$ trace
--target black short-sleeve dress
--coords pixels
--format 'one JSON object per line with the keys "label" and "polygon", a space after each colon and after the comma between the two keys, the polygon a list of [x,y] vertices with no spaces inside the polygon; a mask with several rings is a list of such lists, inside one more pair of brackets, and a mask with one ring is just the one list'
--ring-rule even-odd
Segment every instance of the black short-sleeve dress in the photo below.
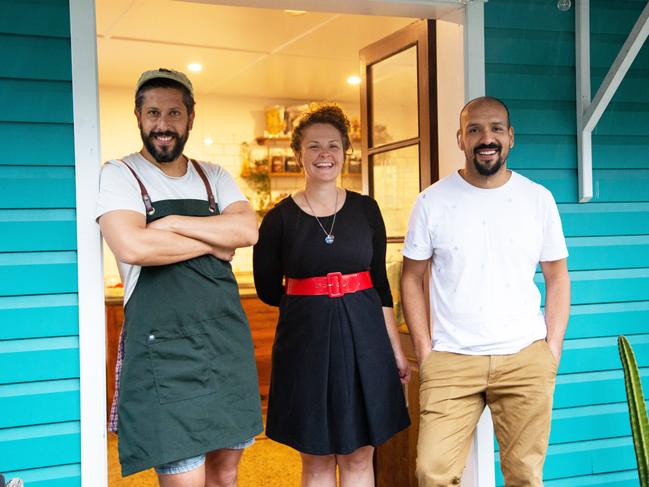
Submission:
{"label": "black short-sleeve dress", "polygon": [[[315,218],[300,209],[291,197],[286,198],[268,213],[261,224],[259,240],[254,249],[254,274],[256,290],[260,299],[268,304],[281,307],[272,354],[272,367],[266,433],[269,438],[308,454],[348,454],[363,446],[380,444],[410,424],[398,371],[384,321],[382,306],[391,307],[392,303],[385,267],[386,236],[384,224],[377,204],[372,198],[348,191],[345,202],[336,215],[333,244],[324,243],[325,234]],[[293,278],[323,276],[330,272],[353,273],[369,270],[375,287],[333,299],[326,295],[304,296],[284,295],[283,276]],[[319,218],[327,232],[333,220],[332,216]]]}

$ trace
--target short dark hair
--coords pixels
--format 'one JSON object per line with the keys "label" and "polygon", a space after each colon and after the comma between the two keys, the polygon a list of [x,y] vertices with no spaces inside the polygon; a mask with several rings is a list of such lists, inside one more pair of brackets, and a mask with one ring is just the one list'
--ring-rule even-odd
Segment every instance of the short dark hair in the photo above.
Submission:
{"label": "short dark hair", "polygon": [[167,88],[176,89],[182,92],[183,98],[183,102],[186,107],[189,114],[194,113],[195,101],[189,90],[182,84],[171,79],[163,78],[154,78],[143,84],[137,91],[135,95],[135,108],[137,112],[140,112],[142,107],[145,92],[154,88]]}
{"label": "short dark hair", "polygon": [[337,104],[324,104],[316,105],[303,115],[300,118],[297,124],[293,130],[290,147],[297,153],[300,151],[304,132],[309,126],[320,123],[332,125],[340,132],[342,140],[344,153],[347,153],[351,147],[351,142],[349,134],[350,126],[349,120],[342,109]]}
{"label": "short dark hair", "polygon": [[509,128],[511,125],[510,117],[510,113],[508,108],[506,104],[501,100],[495,97],[489,96],[478,97],[473,99],[466,103],[460,112],[460,129],[462,126],[461,120],[462,116],[467,109],[472,105],[478,103],[487,101],[488,102],[492,102],[496,103],[500,105],[505,109],[507,117],[507,127]]}

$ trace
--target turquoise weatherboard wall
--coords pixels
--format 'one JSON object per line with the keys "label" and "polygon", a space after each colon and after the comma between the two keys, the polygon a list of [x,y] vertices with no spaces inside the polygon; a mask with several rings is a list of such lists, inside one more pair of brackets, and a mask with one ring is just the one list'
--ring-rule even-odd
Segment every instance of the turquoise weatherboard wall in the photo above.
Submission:
{"label": "turquoise weatherboard wall", "polygon": [[[490,0],[485,6],[486,93],[503,99],[510,108],[517,141],[509,160],[510,167],[551,189],[558,203],[570,251],[569,266],[572,282],[572,310],[556,390],[549,450],[544,472],[546,487],[609,486],[621,487],[638,485],[620,362],[616,347],[616,336],[626,334],[635,349],[647,393],[649,389],[649,46],[646,42],[593,133],[594,198],[590,203],[578,204],[576,141],[574,7],[568,12],[558,11],[555,0]],[[591,0],[591,80],[594,94],[647,1],[645,0]],[[497,467],[497,486],[504,483]]]}
{"label": "turquoise weatherboard wall", "polygon": [[69,11],[68,0],[0,0],[0,41],[2,60],[0,64],[0,427],[0,473],[23,478],[29,487],[72,487],[80,485],[80,431],[76,240],[73,127]]}

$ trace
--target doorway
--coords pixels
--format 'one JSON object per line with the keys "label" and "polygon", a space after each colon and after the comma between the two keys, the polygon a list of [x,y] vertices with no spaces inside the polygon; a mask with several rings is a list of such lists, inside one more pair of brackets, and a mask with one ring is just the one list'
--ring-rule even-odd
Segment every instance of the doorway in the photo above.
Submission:
{"label": "doorway", "polygon": [[[334,101],[339,103],[353,119],[360,120],[360,95],[358,85],[347,84],[347,77],[359,74],[358,52],[361,48],[416,21],[417,17],[387,16],[397,11],[386,8],[381,15],[360,15],[356,12],[323,12],[324,6],[306,12],[255,8],[260,2],[236,2],[239,6],[201,2],[161,2],[152,0],[126,1],[96,0],[99,70],[99,98],[101,110],[101,159],[106,160],[139,150],[141,143],[132,114],[133,85],[142,70],[168,66],[186,72],[194,83],[197,102],[196,121],[186,149],[196,159],[216,162],[226,167],[261,214],[264,210],[259,188],[246,178],[242,164],[247,156],[249,164],[266,157],[270,165],[275,154],[284,168],[269,175],[270,203],[295,190],[302,179],[287,170],[287,152],[281,136],[269,129],[267,120],[275,111],[283,111],[282,120],[287,120],[311,101]],[[267,379],[275,315],[271,310],[256,307],[251,274],[251,251],[238,251],[233,265],[245,299],[254,311],[254,317],[249,313],[262,380]],[[112,255],[105,249],[106,292],[113,295],[111,305],[121,306],[118,276]],[[463,94],[455,67],[448,69],[449,87],[444,95],[448,101],[451,87],[461,106]],[[455,22],[447,22],[446,47],[462,40],[461,31]],[[362,175],[350,172],[344,184],[353,190],[362,191]],[[117,318],[107,322],[107,334],[114,337],[120,321],[119,313]],[[202,71],[192,72],[187,66],[192,63],[202,63]],[[425,16],[439,16],[431,5]],[[303,2],[306,8],[326,2]],[[110,365],[106,373],[109,383],[112,373]],[[260,383],[262,395],[267,383]],[[360,140],[355,147],[360,151]]]}

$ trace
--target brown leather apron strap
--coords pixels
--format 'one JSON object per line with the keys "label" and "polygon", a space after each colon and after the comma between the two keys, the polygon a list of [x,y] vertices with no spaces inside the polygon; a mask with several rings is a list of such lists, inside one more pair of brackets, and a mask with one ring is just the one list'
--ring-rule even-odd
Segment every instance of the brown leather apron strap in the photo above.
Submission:
{"label": "brown leather apron strap", "polygon": [[[217,208],[215,198],[208,179],[203,169],[198,162],[190,158],[190,161],[199,175],[205,186],[209,203],[209,210],[211,213],[215,213]],[[155,211],[146,188],[132,167],[123,160],[118,160],[121,162],[128,168],[135,178],[140,188],[141,195],[148,215],[153,215]]]}
{"label": "brown leather apron strap", "polygon": [[216,212],[216,202],[212,191],[211,186],[206,175],[204,171],[198,162],[192,159],[190,160],[197,172],[201,178],[205,186],[209,202],[209,210],[212,214]]}
{"label": "brown leather apron strap", "polygon": [[120,160],[131,172],[135,178],[140,188],[141,195],[148,215],[152,215],[155,213],[155,209],[152,204],[151,200],[147,191],[144,185],[131,166],[124,161]]}

